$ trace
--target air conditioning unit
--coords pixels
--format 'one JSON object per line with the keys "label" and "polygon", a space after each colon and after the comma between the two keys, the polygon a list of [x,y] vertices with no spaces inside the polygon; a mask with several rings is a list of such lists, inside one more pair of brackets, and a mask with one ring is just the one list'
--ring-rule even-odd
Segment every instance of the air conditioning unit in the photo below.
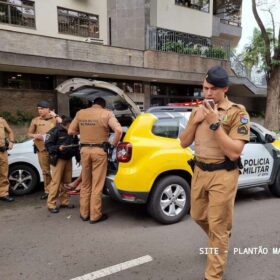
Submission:
{"label": "air conditioning unit", "polygon": [[103,40],[97,39],[98,38],[89,37],[85,39],[85,42],[99,44],[103,44]]}

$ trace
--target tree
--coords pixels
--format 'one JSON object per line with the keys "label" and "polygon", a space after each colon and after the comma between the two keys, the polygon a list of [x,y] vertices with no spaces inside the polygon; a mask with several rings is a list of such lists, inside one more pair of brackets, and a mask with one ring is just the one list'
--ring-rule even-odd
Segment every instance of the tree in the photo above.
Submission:
{"label": "tree", "polygon": [[[264,71],[266,74],[265,52],[265,43],[262,34],[260,30],[256,28],[254,28],[253,32],[253,36],[251,42],[247,45],[245,46],[243,54],[240,57],[243,63],[246,67],[248,77],[251,79],[252,70],[254,66],[260,71]],[[266,30],[268,34],[270,42],[272,43],[274,39],[273,36],[273,32],[271,28],[267,28]]]}
{"label": "tree", "polygon": [[[271,5],[267,7],[266,11],[270,14],[272,27],[272,40],[270,40],[270,36],[268,30],[266,29],[257,9],[257,5],[256,0],[252,0],[252,9],[254,17],[260,29],[261,34],[264,44],[263,54],[264,60],[264,66],[267,84],[267,92],[266,107],[264,124],[268,129],[273,130],[279,130],[279,107],[280,85],[280,26],[277,32],[276,27],[275,20],[276,16],[273,15],[273,9],[277,8],[276,6],[277,0]],[[258,0],[258,5],[261,6],[262,2]]]}

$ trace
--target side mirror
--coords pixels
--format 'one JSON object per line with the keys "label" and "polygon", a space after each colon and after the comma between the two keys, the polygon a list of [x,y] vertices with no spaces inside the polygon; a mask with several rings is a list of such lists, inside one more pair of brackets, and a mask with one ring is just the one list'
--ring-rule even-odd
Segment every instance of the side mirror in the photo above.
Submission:
{"label": "side mirror", "polygon": [[276,140],[274,136],[270,134],[265,134],[265,143],[271,143],[275,141]]}

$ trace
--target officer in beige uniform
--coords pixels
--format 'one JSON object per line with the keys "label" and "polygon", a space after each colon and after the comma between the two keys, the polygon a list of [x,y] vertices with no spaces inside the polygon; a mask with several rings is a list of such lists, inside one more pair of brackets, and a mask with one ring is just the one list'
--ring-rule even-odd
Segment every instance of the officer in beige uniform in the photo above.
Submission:
{"label": "officer in beige uniform", "polygon": [[209,280],[222,279],[227,257],[229,237],[231,233],[234,202],[236,194],[239,174],[238,160],[245,144],[249,139],[250,130],[249,125],[249,117],[244,106],[230,102],[226,96],[228,90],[229,80],[227,72],[221,67],[217,65],[209,69],[203,83],[203,90],[205,98],[204,105],[193,110],[190,119],[186,128],[180,136],[181,146],[186,147],[195,142],[195,167],[191,187],[191,216],[198,223],[208,236],[208,248],[216,248],[208,252],[205,274],[205,279]]}
{"label": "officer in beige uniform", "polygon": [[[9,193],[9,189],[8,170],[8,158],[7,149],[10,149],[9,150],[13,148],[14,138],[14,134],[5,119],[0,117],[0,200],[8,202],[10,202],[14,201],[14,197],[10,196]],[[6,141],[6,132],[8,135],[8,144]]]}
{"label": "officer in beige uniform", "polygon": [[61,118],[52,111],[50,109],[50,104],[47,100],[42,100],[37,103],[38,112],[39,116],[32,119],[28,132],[29,137],[33,138],[35,149],[37,152],[39,163],[42,170],[43,175],[44,179],[44,192],[41,197],[41,199],[46,199],[48,196],[48,186],[51,181],[51,177],[49,159],[49,155],[45,148],[44,139],[45,135],[51,128],[55,127],[57,123],[61,122]]}
{"label": "officer in beige uniform", "polygon": [[105,109],[106,103],[103,98],[98,97],[94,100],[93,105],[89,108],[81,110],[77,113],[69,128],[68,133],[71,134],[80,134],[81,152],[82,176],[82,184],[80,194],[80,216],[83,221],[90,220],[91,224],[103,221],[107,219],[107,215],[102,213],[102,192],[104,185],[107,169],[107,154],[104,150],[104,142],[108,142],[109,132],[110,128],[114,131],[115,135],[111,144],[115,146],[119,141],[122,134],[122,130],[121,126],[111,111]]}

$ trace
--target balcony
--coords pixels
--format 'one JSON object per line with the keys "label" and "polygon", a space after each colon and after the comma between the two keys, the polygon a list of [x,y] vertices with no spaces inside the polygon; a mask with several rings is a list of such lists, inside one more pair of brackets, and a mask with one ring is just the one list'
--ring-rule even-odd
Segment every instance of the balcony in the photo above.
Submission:
{"label": "balcony", "polygon": [[147,30],[147,49],[152,50],[167,52],[173,52],[181,54],[191,55],[209,58],[212,59],[218,59],[229,60],[229,49],[230,45],[227,40],[221,40],[217,38],[212,38],[204,37],[186,33],[180,32],[149,26]]}
{"label": "balcony", "polygon": [[242,29],[240,20],[230,17],[223,17],[213,16],[213,36],[216,37],[227,40],[231,41],[230,42],[231,47],[235,47],[238,43],[241,37]]}

